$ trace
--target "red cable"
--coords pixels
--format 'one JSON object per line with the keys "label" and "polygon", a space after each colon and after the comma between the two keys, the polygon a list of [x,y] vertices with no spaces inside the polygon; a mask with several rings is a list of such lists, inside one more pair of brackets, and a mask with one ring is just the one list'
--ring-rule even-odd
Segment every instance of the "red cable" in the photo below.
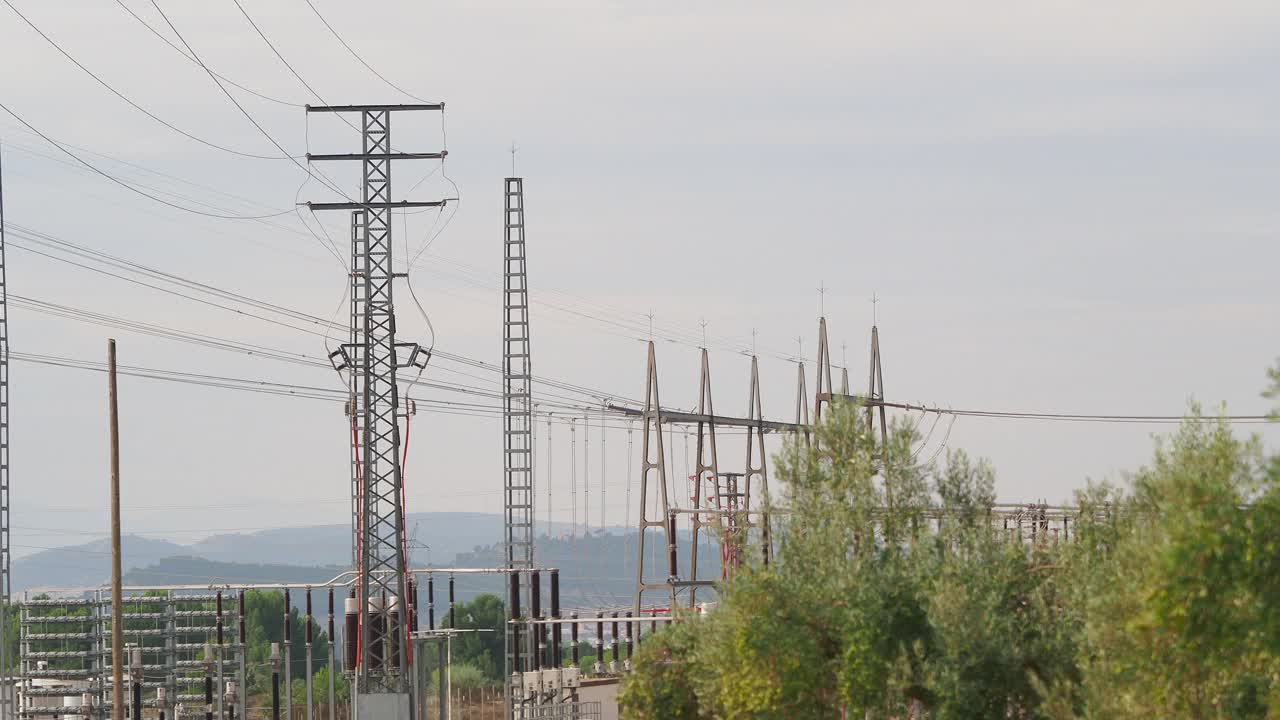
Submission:
{"label": "red cable", "polygon": [[[359,603],[362,599],[363,593],[362,556],[363,525],[363,479],[361,465],[356,416],[353,411],[351,422],[353,453],[355,458],[357,487],[357,532],[356,549],[357,591],[356,596]],[[359,666],[362,654],[362,626],[358,621],[357,628],[357,642],[356,665]],[[362,615],[358,612],[358,618]]]}
{"label": "red cable", "polygon": [[[408,590],[408,570],[409,556],[407,548],[407,529],[403,522],[407,517],[406,493],[405,484],[405,471],[409,449],[410,429],[410,413],[407,412],[405,418],[405,431],[401,466],[400,470],[401,486],[401,516],[402,520],[401,535],[403,555],[405,565],[402,569],[402,576],[403,586]],[[409,636],[409,629],[411,625],[407,612],[402,612],[407,665],[412,666],[413,661],[412,646]],[[410,606],[407,598],[402,598],[403,608],[407,611]]]}

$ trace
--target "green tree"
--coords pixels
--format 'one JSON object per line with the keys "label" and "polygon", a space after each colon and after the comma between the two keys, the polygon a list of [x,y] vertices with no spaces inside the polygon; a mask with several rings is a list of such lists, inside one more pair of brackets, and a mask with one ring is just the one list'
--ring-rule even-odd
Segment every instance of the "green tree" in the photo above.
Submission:
{"label": "green tree", "polygon": [[[284,654],[284,597],[281,591],[250,590],[245,593],[245,600],[248,683],[252,692],[270,692],[270,648],[273,643],[280,643],[282,659]],[[306,618],[295,606],[289,609],[290,639],[290,661],[291,677],[306,677]],[[313,668],[324,668],[328,662],[328,636],[313,617],[312,621],[313,643]]]}
{"label": "green tree", "polygon": [[[481,594],[469,602],[456,605],[453,613],[457,623],[457,629],[463,631],[452,642],[452,660],[455,671],[459,665],[470,665],[480,670],[484,678],[491,683],[500,683],[504,674],[505,614],[503,602],[498,596],[491,594]],[[442,627],[450,627],[447,614],[442,623]]]}
{"label": "green tree", "polygon": [[902,718],[919,709],[936,718],[1045,717],[1042,683],[1075,673],[1073,634],[1057,629],[1065,613],[1056,581],[1057,549],[1047,546],[1030,553],[1023,545],[995,537],[989,515],[994,496],[994,474],[989,466],[955,451],[939,466],[917,463],[914,452],[921,440],[908,424],[894,424],[886,448],[869,432],[861,408],[839,404],[816,431],[813,446],[793,441],[777,459],[777,475],[789,490],[790,517],[779,531],[780,548],[774,563],[743,568],[722,588],[720,602],[709,616],[680,623],[645,643],[619,700],[627,718]]}
{"label": "green tree", "polygon": [[[313,701],[317,707],[328,703],[329,674],[331,669],[327,666],[313,673]],[[348,680],[345,674],[338,672],[334,678],[336,702],[340,705],[349,701],[350,697],[350,688]],[[306,707],[306,686],[304,673],[304,678],[297,678],[293,679],[290,691],[292,704],[298,707]]]}
{"label": "green tree", "polygon": [[1267,369],[1267,373],[1270,384],[1264,392],[1262,396],[1278,404],[1272,411],[1270,416],[1272,420],[1280,420],[1280,360],[1275,365]]}
{"label": "green tree", "polygon": [[698,697],[693,685],[704,669],[696,650],[701,628],[695,623],[684,623],[670,626],[640,645],[634,656],[634,667],[643,668],[643,672],[635,672],[628,678],[625,691],[619,698],[620,708],[625,717],[635,720],[679,720],[699,717]]}
{"label": "green tree", "polygon": [[[1082,681],[1084,711],[1076,715],[1095,718],[1264,718],[1280,712],[1280,667],[1276,617],[1280,610],[1277,524],[1280,520],[1280,486],[1275,459],[1265,461],[1258,439],[1237,439],[1227,421],[1204,422],[1196,409],[1175,435],[1159,442],[1152,463],[1135,474],[1128,498],[1110,490],[1090,491],[1107,498],[1114,510],[1106,515],[1085,515],[1084,541],[1072,549],[1069,561],[1074,601],[1083,621]],[[1086,507],[1095,499],[1086,493],[1081,504]]]}

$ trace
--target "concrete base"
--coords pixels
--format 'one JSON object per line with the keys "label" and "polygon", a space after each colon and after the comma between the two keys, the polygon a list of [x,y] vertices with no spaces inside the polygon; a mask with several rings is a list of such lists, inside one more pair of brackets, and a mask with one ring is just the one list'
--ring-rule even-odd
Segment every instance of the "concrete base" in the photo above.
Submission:
{"label": "concrete base", "polygon": [[355,700],[355,720],[409,720],[412,716],[410,695],[406,693],[387,693],[374,693],[358,694]]}

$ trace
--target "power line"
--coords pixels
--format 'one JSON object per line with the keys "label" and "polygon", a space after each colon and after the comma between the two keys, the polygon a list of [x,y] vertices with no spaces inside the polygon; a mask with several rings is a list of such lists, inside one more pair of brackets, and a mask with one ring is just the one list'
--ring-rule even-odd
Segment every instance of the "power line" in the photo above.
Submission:
{"label": "power line", "polygon": [[[121,0],[115,0],[116,4],[151,33],[189,61],[199,66],[199,61],[175,44],[142,18],[132,9]],[[252,89],[227,77],[223,74],[214,72],[218,77],[229,84],[241,90],[264,100],[287,106],[298,108],[305,107],[300,103],[295,103],[268,95]]]}
{"label": "power line", "polygon": [[[279,382],[255,378],[248,378],[138,366],[118,366],[119,374],[142,379],[276,396],[332,402],[347,402],[350,396],[344,387],[339,389]],[[501,405],[489,405],[437,399],[409,397],[409,401],[415,405],[430,408],[433,414],[492,419],[500,419],[504,413]],[[18,362],[68,369],[96,372],[106,372],[105,363],[47,354],[12,352],[10,357]],[[571,413],[539,412],[538,415],[558,424],[571,424],[586,408],[572,408]],[[591,411],[603,414],[601,410],[595,409]],[[610,428],[621,429],[622,424]]]}
{"label": "power line", "polygon": [[[244,157],[269,160],[292,159],[286,151],[277,144],[278,148],[284,157],[271,156],[245,152],[209,141],[188,132],[159,117],[118,90],[69,53],[49,35],[42,30],[16,7],[10,0],[0,0],[6,5],[33,30],[71,62],[110,92],[137,110],[161,125],[194,141],[218,150]],[[20,120],[24,125],[28,124]]]}
{"label": "power line", "polygon": [[[243,203],[274,211],[272,207],[261,202],[231,193],[131,161],[58,139],[58,144],[77,151],[81,154],[93,156],[113,163],[117,163],[153,176],[185,185]],[[6,146],[18,151],[72,168],[82,172],[86,172],[83,164],[45,153],[29,146],[7,141]],[[140,182],[134,181],[137,186],[151,191],[186,200],[214,209],[225,210],[229,209],[171,190],[164,190]],[[8,125],[12,130],[43,139],[43,137],[23,127]],[[303,232],[286,226],[264,223],[282,230],[303,236]],[[286,214],[291,210],[282,210],[278,214]]]}
{"label": "power line", "polygon": [[942,408],[906,403],[876,402],[885,407],[934,413],[959,417],[976,417],[1008,419],[1098,423],[1133,423],[1144,424],[1179,423],[1189,420],[1212,422],[1219,420],[1244,423],[1273,422],[1267,415],[1224,415],[1212,417],[1196,418],[1180,415],[1122,414],[1037,412]]}
{"label": "power line", "polygon": [[259,36],[278,59],[303,86],[309,92],[323,104],[325,101],[312,87],[293,67],[284,57],[275,46],[267,37],[253,19],[247,12],[239,0],[232,0],[243,16]]}
{"label": "power line", "polygon": [[[70,259],[47,253],[20,244],[14,244],[18,249],[168,294],[315,336],[325,337],[324,331],[347,330],[346,326],[318,316],[227,290],[90,248],[21,226],[11,225],[16,235],[26,240],[86,260],[105,265],[112,270],[107,270]],[[600,401],[615,399],[635,403],[635,399],[535,374],[534,379],[540,384]],[[500,365],[441,350],[434,350],[433,357],[480,369],[500,375],[502,371]],[[241,304],[314,327],[301,326],[262,314],[192,295],[185,291],[191,291],[213,296],[218,299]],[[120,273],[138,274],[150,280],[179,287],[182,291],[131,277]]]}
{"label": "power line", "polygon": [[1,102],[0,108],[30,130],[86,168],[130,191],[172,208],[193,214],[222,219],[251,220],[277,217],[293,211],[286,210],[268,214],[254,216],[212,213],[195,209],[171,202],[149,192],[145,191],[110,174],[83,159],[36,128]]}
{"label": "power line", "polygon": [[429,102],[409,92],[387,79],[360,56],[342,37],[327,20],[310,0],[305,0],[306,4],[340,44],[362,65],[385,84],[408,97],[423,103]]}
{"label": "power line", "polygon": [[[231,0],[240,12],[260,38],[277,58],[303,87],[323,105],[329,104],[301,75],[288,61],[261,29],[245,9],[240,0]],[[307,171],[309,174],[313,172],[318,174],[326,180],[329,187],[336,190],[336,183],[319,169],[313,169],[308,161]],[[360,131],[343,114],[337,115],[341,121],[353,130]],[[328,239],[336,254],[336,247],[333,243],[332,238]],[[309,113],[306,121],[309,128]],[[389,144],[389,149],[394,150]],[[310,151],[308,146],[308,157]]]}
{"label": "power line", "polygon": [[[327,253],[345,267],[345,263],[335,250],[331,239],[320,238],[299,215],[299,220],[304,230],[300,230],[281,224],[270,222],[270,218],[296,212],[296,208],[262,216],[234,214],[225,207],[172,190],[164,189],[134,181],[132,185],[152,193],[181,199],[198,206],[224,211],[235,219],[251,220],[292,234],[316,240]],[[270,207],[258,202],[135,163],[56,139],[58,144],[148,173],[242,202],[263,207]],[[84,162],[74,162],[42,153],[28,147],[10,144],[15,148],[23,152],[71,167],[82,172],[97,173],[92,169],[86,169]],[[15,129],[40,137],[45,137],[16,126]],[[220,214],[208,213],[220,218]]]}
{"label": "power line", "polygon": [[[955,409],[917,404],[885,402],[884,407],[960,417],[978,417],[1046,421],[1154,424],[1182,422],[1188,418],[1178,415],[1032,412],[977,409]],[[53,243],[68,246],[73,251],[101,262],[105,261],[190,289],[211,294],[322,327],[338,328],[337,324],[309,314],[214,287],[54,238]],[[299,326],[223,304],[38,251],[11,240],[9,244],[16,248],[187,299],[313,335],[324,336],[319,330]],[[618,395],[562,381],[539,377],[538,381],[551,387],[601,400],[614,399],[629,400]],[[433,356],[467,366],[500,373],[501,369],[495,365],[465,356],[437,350]],[[468,386],[423,382],[423,386],[495,398],[501,397],[499,393]],[[200,344],[233,346],[245,344],[223,338],[195,335],[190,338]],[[1225,415],[1221,419],[1242,423],[1268,423],[1267,415]],[[142,323],[98,314],[103,321],[135,324],[143,332],[160,330],[178,332],[158,326],[144,327]],[[26,239],[30,230],[10,223],[8,229],[11,234]],[[560,407],[599,412],[605,414],[601,408],[568,405]],[[284,356],[288,351],[259,346],[265,351]],[[304,364],[320,367],[324,364],[317,360],[304,360]],[[539,397],[540,404],[554,406],[544,395]],[[83,312],[62,305],[63,312]],[[563,395],[550,397],[568,400]],[[327,392],[345,392],[321,388]],[[18,300],[31,302],[30,297]],[[1204,422],[1218,419],[1205,418]]]}
{"label": "power line", "polygon": [[[14,306],[53,316],[137,333],[245,355],[250,357],[271,359],[319,369],[332,370],[329,362],[306,354],[227,338],[180,330],[80,309],[69,306],[21,296],[14,296]],[[501,393],[466,384],[441,382],[414,378],[411,386],[498,400],[503,399]],[[552,398],[567,401],[566,403],[554,402],[539,394],[539,401],[552,408],[573,411],[584,411],[584,407],[570,398],[557,395]],[[447,368],[440,368],[445,371],[458,372]]]}
{"label": "power line", "polygon": [[158,0],[149,0],[181,43],[206,72],[217,87],[251,124],[292,162],[310,177],[315,178],[328,188],[354,202],[353,200],[326,178],[317,178],[310,168],[299,162],[298,158],[288,153],[278,141],[269,133],[261,125],[226,88],[208,66],[193,49],[159,5]]}
{"label": "power line", "polygon": [[40,251],[32,248],[10,242],[13,247],[20,250],[74,266],[110,277],[202,304],[260,320],[302,332],[317,335],[323,337],[323,333],[301,327],[296,326],[243,310],[142,281],[85,264]]}

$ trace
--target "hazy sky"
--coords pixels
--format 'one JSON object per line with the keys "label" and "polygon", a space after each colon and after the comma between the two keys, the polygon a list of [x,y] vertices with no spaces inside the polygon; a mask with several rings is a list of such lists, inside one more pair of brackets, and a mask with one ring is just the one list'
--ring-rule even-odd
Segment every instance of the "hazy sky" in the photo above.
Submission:
{"label": "hazy sky", "polygon": [[[395,228],[413,252],[451,216],[411,278],[444,350],[496,363],[500,349],[501,193],[514,140],[527,195],[536,373],[634,398],[643,392],[645,313],[654,312],[658,343],[664,404],[695,404],[699,321],[708,323],[718,412],[743,412],[752,329],[758,330],[767,416],[791,418],[798,335],[812,360],[821,283],[838,360],[844,342],[855,386],[865,385],[871,294],[876,293],[889,399],[990,410],[1179,414],[1192,398],[1242,414],[1265,413],[1263,369],[1280,354],[1280,205],[1280,6],[1273,2],[970,3],[676,2],[523,4],[312,0],[351,45],[386,78],[423,98],[447,101],[447,173],[463,198],[455,209],[411,215]],[[125,378],[121,384],[125,529],[186,541],[223,530],[346,521],[348,440],[340,405]],[[341,318],[345,271],[290,213],[265,223],[202,218],[149,201],[86,171],[0,113],[9,222],[318,316]],[[105,156],[82,155],[105,170],[193,208],[198,200],[242,215],[287,210],[298,200],[334,198],[292,163],[239,157],[183,138],[113,96],[54,50],[8,8],[0,8],[0,101],[51,137]],[[16,363],[13,369],[13,541],[18,554],[99,534],[106,526],[105,378],[100,374]],[[201,70],[147,31],[112,0],[10,1],[76,58],[154,115],[200,138],[253,155],[276,152]],[[996,463],[1002,499],[1063,501],[1089,478],[1118,480],[1150,455],[1152,426],[1037,423],[965,418],[937,426],[922,454],[961,446]],[[179,299],[10,248],[10,293],[322,357],[324,339]],[[410,510],[500,510],[501,438],[498,420],[422,412],[414,421],[408,472]],[[121,363],[338,388],[335,373],[12,310],[12,349],[102,360],[106,334],[119,336]],[[302,0],[240,1],[289,62],[327,103],[404,102],[342,49]],[[159,4],[211,69],[290,104],[317,103],[262,42],[231,0]],[[291,152],[354,152],[357,138],[338,120],[231,90],[258,122]],[[567,426],[539,427],[539,483],[551,468],[556,516],[568,520],[570,472],[591,484],[591,524],[599,524],[600,431],[592,427],[586,474],[581,433],[572,469]],[[626,520],[627,433],[611,428],[604,453],[609,524]],[[446,143],[438,115],[396,118],[396,146],[431,151]],[[426,379],[497,387],[495,374],[438,361]],[[400,286],[401,340],[430,337]],[[455,194],[438,171],[412,191],[416,200]],[[436,165],[397,165],[397,198]],[[349,229],[341,213],[316,217],[341,250]],[[149,0],[120,0],[176,42]],[[355,168],[323,168],[354,195]],[[684,475],[684,437],[676,433],[672,476]],[[722,468],[740,465],[741,447],[726,440]],[[422,390],[429,397],[496,405],[495,400]]]}

